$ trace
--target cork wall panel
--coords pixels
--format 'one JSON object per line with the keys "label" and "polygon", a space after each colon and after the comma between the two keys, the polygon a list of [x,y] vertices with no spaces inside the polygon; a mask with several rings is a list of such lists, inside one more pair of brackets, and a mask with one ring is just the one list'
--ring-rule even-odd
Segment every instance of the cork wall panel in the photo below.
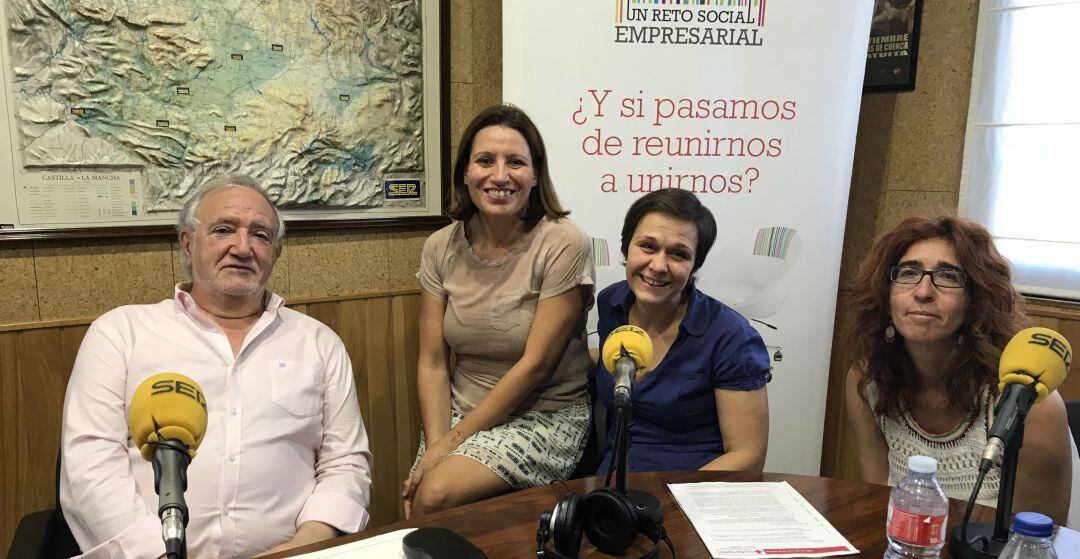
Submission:
{"label": "cork wall panel", "polygon": [[876,228],[878,237],[890,231],[903,219],[912,215],[922,215],[955,214],[957,206],[958,194],[955,190],[940,192],[906,191],[887,191],[883,198],[882,207],[888,209],[879,214]]}
{"label": "cork wall panel", "polygon": [[450,106],[450,114],[449,118],[450,126],[450,170],[452,174],[455,159],[458,151],[462,132],[478,111],[479,102],[477,99],[475,86],[470,83],[456,83],[452,86],[449,98]]}
{"label": "cork wall panel", "polygon": [[170,249],[172,253],[172,260],[171,264],[172,274],[172,281],[174,285],[178,283],[189,281],[189,279],[183,270],[179,260],[179,239],[173,238],[170,243]]}
{"label": "cork wall panel", "polygon": [[9,323],[34,321],[39,319],[37,300],[37,290],[32,247],[30,243],[16,243],[6,246],[0,246],[0,324]]}
{"label": "cork wall panel", "polygon": [[[174,237],[130,240],[109,239],[70,241],[63,240],[0,244],[0,324],[27,323],[43,320],[64,320],[94,317],[119,305],[152,302],[171,297],[174,284],[188,281],[179,264],[179,243]],[[390,266],[389,236],[402,240],[394,249],[395,279],[413,288],[416,280],[407,278],[417,270],[423,240],[430,231],[394,233],[289,233],[268,285],[269,289],[286,298],[380,291],[387,289]],[[299,275],[299,292],[293,288],[293,275]]]}
{"label": "cork wall panel", "polygon": [[886,184],[889,190],[957,191],[959,187],[963,145],[968,104],[978,7],[978,0],[960,0],[952,2],[925,2],[918,56],[916,91],[897,94],[887,162]]}
{"label": "cork wall panel", "polygon": [[880,205],[885,186],[884,177],[895,103],[895,95],[885,94],[872,94],[864,97],[861,104],[846,222],[844,243],[839,282],[840,289],[846,289],[851,287],[863,256],[867,253],[874,240]]}
{"label": "cork wall panel", "polygon": [[290,260],[288,256],[290,252],[289,247],[289,239],[285,238],[281,252],[277,260],[272,274],[267,286],[268,289],[282,297],[287,299],[291,296],[291,284],[290,279],[291,275]]}
{"label": "cork wall panel", "polygon": [[288,269],[290,297],[307,297],[386,290],[389,286],[388,275],[388,255],[389,249],[388,234],[340,233],[305,233],[292,236],[288,241],[289,252]]}
{"label": "cork wall panel", "polygon": [[426,232],[412,232],[397,234],[393,233],[389,234],[389,283],[390,289],[400,289],[419,288],[419,283],[416,277],[420,263],[420,257],[424,242],[430,233]]}
{"label": "cork wall panel", "polygon": [[96,316],[110,309],[124,304],[156,302],[171,296],[173,272],[173,252],[168,240],[110,240],[95,241],[37,241],[34,250],[40,320],[51,320]]}
{"label": "cork wall panel", "polygon": [[489,106],[502,102],[501,95],[501,83],[461,83],[453,85],[450,95],[450,123],[451,131],[450,170],[452,171],[462,133],[469,123],[480,111]]}
{"label": "cork wall panel", "polygon": [[455,36],[451,39],[464,40],[471,42],[471,83],[481,87],[479,98],[486,105],[500,102],[502,98],[502,6],[501,0],[479,0],[474,2],[470,12],[471,26],[465,30],[466,37]]}
{"label": "cork wall panel", "polygon": [[450,156],[452,160],[456,155],[461,133],[474,116],[485,107],[502,102],[502,35],[501,2],[497,0],[452,0],[451,4],[450,123]]}
{"label": "cork wall panel", "polygon": [[449,45],[451,62],[449,72],[451,83],[469,83],[473,82],[472,67],[472,59],[474,47],[474,42],[466,39],[474,32],[473,23],[473,7],[484,3],[474,0],[450,0],[450,38]]}

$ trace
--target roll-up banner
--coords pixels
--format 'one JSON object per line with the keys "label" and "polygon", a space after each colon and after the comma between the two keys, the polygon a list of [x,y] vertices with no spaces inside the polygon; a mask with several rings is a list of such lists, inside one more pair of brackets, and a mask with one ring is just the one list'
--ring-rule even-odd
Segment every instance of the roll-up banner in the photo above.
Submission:
{"label": "roll-up banner", "polygon": [[766,342],[774,369],[769,386],[770,436],[766,470],[810,474],[819,472],[833,322],[849,186],[873,3],[865,0],[503,0],[503,97],[530,113],[545,138],[552,178],[560,199],[593,240],[598,290],[626,277],[619,248],[621,224],[628,205],[645,193],[665,187],[694,191],[717,217],[718,239],[697,277],[699,288],[750,318]]}

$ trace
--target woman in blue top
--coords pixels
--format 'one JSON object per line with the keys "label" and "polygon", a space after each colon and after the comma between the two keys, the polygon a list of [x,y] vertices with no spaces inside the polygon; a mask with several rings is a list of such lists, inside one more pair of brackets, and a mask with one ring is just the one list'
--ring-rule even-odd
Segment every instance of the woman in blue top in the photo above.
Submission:
{"label": "woman in blue top", "polygon": [[[629,324],[643,328],[651,337],[654,347],[653,367],[635,383],[632,393],[633,417],[630,428],[629,471],[689,470],[702,469],[761,471],[765,462],[768,433],[768,411],[766,375],[770,368],[767,350],[758,332],[737,312],[697,289],[692,280],[717,236],[716,223],[710,211],[689,191],[666,189],[646,194],[628,209],[621,235],[621,250],[625,260],[626,280],[607,287],[598,295],[599,333],[601,342],[618,326]],[[601,361],[596,372],[597,396],[608,411],[606,451],[598,475],[607,474],[614,444],[614,379]]]}

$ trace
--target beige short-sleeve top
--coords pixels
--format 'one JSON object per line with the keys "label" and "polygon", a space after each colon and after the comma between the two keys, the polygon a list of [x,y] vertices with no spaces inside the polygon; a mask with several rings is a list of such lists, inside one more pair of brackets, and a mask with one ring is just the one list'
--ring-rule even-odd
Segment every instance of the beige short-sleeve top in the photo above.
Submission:
{"label": "beige short-sleeve top", "polygon": [[[590,240],[583,230],[566,218],[554,219],[544,217],[515,243],[506,256],[495,260],[484,260],[474,253],[466,237],[464,222],[456,221],[434,233],[425,241],[418,278],[426,291],[447,301],[443,324],[443,337],[458,358],[451,382],[453,407],[461,413],[468,414],[523,355],[538,301],[558,295],[578,286],[595,284]],[[575,325],[565,352],[559,362],[515,411],[550,411],[585,402],[587,375],[590,363],[586,341],[586,314],[592,303],[592,297]]]}

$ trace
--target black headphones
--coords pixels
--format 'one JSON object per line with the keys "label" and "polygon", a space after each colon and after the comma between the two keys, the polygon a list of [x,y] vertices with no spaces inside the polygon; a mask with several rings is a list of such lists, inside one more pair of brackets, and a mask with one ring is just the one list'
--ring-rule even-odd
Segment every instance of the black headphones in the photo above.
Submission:
{"label": "black headphones", "polygon": [[[537,534],[537,559],[575,559],[580,549],[582,533],[586,535],[593,546],[602,552],[611,555],[620,554],[632,546],[639,533],[652,540],[653,546],[640,559],[657,559],[659,555],[659,541],[664,540],[671,550],[674,558],[674,549],[662,526],[662,512],[657,501],[656,506],[636,505],[626,496],[611,488],[601,487],[583,496],[569,491],[556,505],[553,510],[543,512]],[[553,549],[546,546],[548,539],[552,541]]]}

